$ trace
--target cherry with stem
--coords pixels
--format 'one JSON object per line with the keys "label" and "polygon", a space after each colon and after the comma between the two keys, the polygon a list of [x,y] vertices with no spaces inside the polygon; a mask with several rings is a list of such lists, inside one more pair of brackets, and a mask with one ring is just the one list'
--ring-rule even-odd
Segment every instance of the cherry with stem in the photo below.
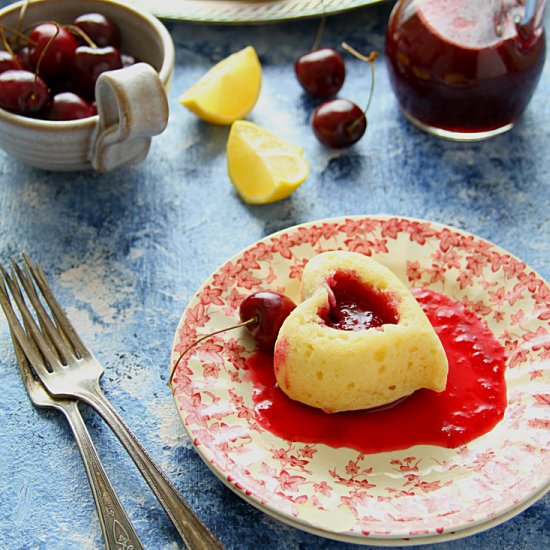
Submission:
{"label": "cherry with stem", "polygon": [[312,128],[317,139],[325,146],[333,148],[342,148],[350,146],[357,142],[364,135],[367,125],[366,113],[370,107],[373,96],[375,80],[374,61],[379,54],[374,50],[369,56],[365,56],[344,42],[341,47],[361,60],[369,63],[371,68],[371,83],[368,101],[364,110],[348,99],[333,99],[325,102],[316,108],[312,116]]}
{"label": "cherry with stem", "polygon": [[279,331],[283,323],[290,313],[297,305],[287,296],[278,292],[270,291],[257,291],[247,296],[240,305],[239,310],[240,322],[233,325],[202,336],[193,342],[181,352],[170,373],[168,386],[171,386],[175,372],[182,358],[199,343],[217,334],[245,326],[256,342],[258,348],[265,353],[273,353]]}
{"label": "cherry with stem", "polygon": [[120,48],[120,35],[118,27],[109,19],[100,13],[91,12],[79,15],[73,22],[71,27],[80,30],[99,47],[111,46],[116,48]]}
{"label": "cherry with stem", "polygon": [[50,97],[48,88],[42,78],[38,76],[34,73],[26,70],[6,70],[0,74],[0,107],[13,113],[25,116],[34,116],[41,113],[48,104]]}
{"label": "cherry with stem", "polygon": [[301,86],[311,97],[324,99],[335,95],[341,88],[344,82],[346,73],[344,61],[340,53],[332,48],[321,48],[319,47],[326,23],[326,15],[323,13],[313,45],[311,50],[297,59],[295,63],[295,71],[297,79]]}
{"label": "cherry with stem", "polygon": [[51,21],[35,26],[29,35],[29,39],[35,42],[36,46],[31,49],[31,60],[35,67],[36,73],[50,82],[65,75],[72,64],[76,48],[78,44],[74,36],[64,27],[55,21]]}

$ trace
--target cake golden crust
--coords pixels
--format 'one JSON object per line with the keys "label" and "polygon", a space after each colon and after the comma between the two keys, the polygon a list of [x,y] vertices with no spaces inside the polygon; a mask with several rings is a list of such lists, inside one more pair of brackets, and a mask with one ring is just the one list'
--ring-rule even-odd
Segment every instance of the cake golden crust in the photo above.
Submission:
{"label": "cake golden crust", "polygon": [[[410,292],[394,273],[375,260],[358,253],[335,251],[321,254],[311,259],[304,269],[302,280],[302,301],[283,323],[275,347],[274,362],[275,374],[280,388],[291,398],[309,405],[331,412],[372,408],[387,404],[406,396],[421,388],[427,388],[439,392],[445,389],[448,367],[446,355],[440,341],[424,313]],[[329,283],[336,273],[350,273],[364,284],[383,294],[388,303],[396,312],[396,322],[362,330],[341,330],[328,325],[321,314],[331,308],[334,298]]]}

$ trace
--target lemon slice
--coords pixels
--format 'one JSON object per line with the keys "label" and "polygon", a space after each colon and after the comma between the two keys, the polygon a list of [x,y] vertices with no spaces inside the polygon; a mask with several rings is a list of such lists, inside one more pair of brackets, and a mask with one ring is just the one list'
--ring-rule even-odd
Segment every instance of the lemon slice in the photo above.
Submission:
{"label": "lemon slice", "polygon": [[290,144],[264,128],[247,121],[235,121],[231,128],[227,144],[227,163],[229,176],[236,190],[245,202],[253,204],[265,204],[286,198],[306,179],[309,173],[309,167],[301,149]]}
{"label": "lemon slice", "polygon": [[222,60],[214,66],[190,88],[180,96],[179,102],[201,119],[215,124],[228,125],[237,120],[245,117],[254,107],[258,99],[261,87],[262,73],[261,65],[256,52],[251,45]]}

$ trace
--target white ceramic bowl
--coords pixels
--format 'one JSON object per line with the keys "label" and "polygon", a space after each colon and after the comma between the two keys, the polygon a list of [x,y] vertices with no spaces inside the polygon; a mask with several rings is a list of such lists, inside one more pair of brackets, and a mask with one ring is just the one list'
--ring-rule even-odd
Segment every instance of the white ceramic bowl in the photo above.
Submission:
{"label": "white ceramic bowl", "polygon": [[[161,132],[168,121],[168,107],[166,95],[173,75],[175,55],[173,42],[166,28],[153,16],[116,0],[37,0],[28,4],[24,24],[53,19],[61,23],[69,23],[82,13],[99,12],[109,18],[118,26],[121,36],[121,50],[144,62],[128,68],[108,72],[100,76],[95,90],[99,115],[72,121],[49,121],[20,116],[0,108],[0,147],[25,163],[43,169],[58,171],[73,171],[93,168],[102,171],[142,160],[147,154],[152,136]],[[0,22],[15,27],[23,1],[0,9]]]}

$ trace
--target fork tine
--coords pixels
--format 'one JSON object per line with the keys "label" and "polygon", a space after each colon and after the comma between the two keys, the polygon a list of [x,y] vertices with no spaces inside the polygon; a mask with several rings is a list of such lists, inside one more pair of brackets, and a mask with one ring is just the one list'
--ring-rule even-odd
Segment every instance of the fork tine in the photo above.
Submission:
{"label": "fork tine", "polygon": [[32,373],[30,364],[25,354],[14,333],[10,327],[10,332],[16,358],[23,381],[26,388],[30,395],[33,390],[31,389],[40,383],[35,379]]}
{"label": "fork tine", "polygon": [[90,355],[90,352],[78,335],[64,311],[55,297],[47,281],[47,279],[41,267],[37,261],[34,265],[27,254],[23,253],[23,257],[32,278],[40,290],[53,315],[56,322],[60,327],[75,350],[81,356]]}
{"label": "fork tine", "polygon": [[[22,296],[22,294],[16,282],[10,276],[4,267],[0,264],[0,268],[5,282],[9,288],[16,304],[24,320],[28,332],[26,334],[20,323],[11,305],[5,286],[3,290],[11,311],[11,318],[12,324],[16,321],[16,325],[19,330],[15,330],[16,336],[27,356],[33,364],[35,359],[39,359],[33,349],[28,343],[29,338],[33,340],[43,356],[39,361],[40,365],[35,365],[38,374],[46,376],[48,373],[44,360],[53,368],[61,365],[59,359],[48,344],[41,332]],[[43,373],[39,372],[43,368]],[[31,357],[28,352],[32,353]]]}
{"label": "fork tine", "polygon": [[53,349],[57,351],[59,358],[63,364],[67,364],[70,356],[74,353],[72,346],[63,332],[54,323],[39,298],[35,286],[32,282],[28,270],[25,265],[25,273],[12,258],[12,267],[24,289],[36,313],[37,318],[42,329],[43,336]]}
{"label": "fork tine", "polygon": [[[33,367],[24,352],[11,327],[10,328],[10,333],[16,359],[23,382],[29,396],[34,405],[42,407],[51,407],[58,408],[54,400],[47,391],[42,382],[38,379]],[[40,356],[40,352],[33,341],[29,338],[29,343],[32,347],[37,355]]]}
{"label": "fork tine", "polygon": [[[0,280],[0,304],[7,318],[10,329],[27,357],[37,371],[37,372],[43,372],[45,376],[48,372],[43,358],[32,339],[27,335],[16,314],[11,303],[4,280]],[[3,273],[7,273],[1,264],[0,269]]]}
{"label": "fork tine", "polygon": [[[32,371],[32,367],[19,342],[17,339],[11,326],[10,327],[10,333],[15,352],[16,358],[17,361],[26,386],[28,389],[30,384],[38,384],[43,385],[34,378]],[[29,338],[28,343],[36,355],[40,357],[40,351],[33,340]],[[25,329],[28,334],[29,331],[28,325],[24,322]],[[16,288],[19,292],[20,288]]]}

